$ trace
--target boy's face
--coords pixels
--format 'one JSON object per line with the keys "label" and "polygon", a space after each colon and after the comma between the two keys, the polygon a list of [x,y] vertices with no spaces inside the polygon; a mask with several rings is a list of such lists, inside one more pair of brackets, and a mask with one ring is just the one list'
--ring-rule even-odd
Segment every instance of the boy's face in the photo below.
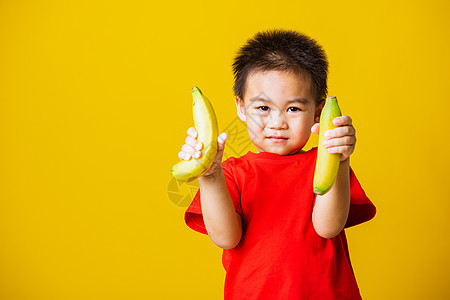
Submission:
{"label": "boy's face", "polygon": [[299,152],[306,145],[311,133],[311,128],[319,119],[322,106],[317,106],[312,91],[312,85],[309,77],[289,72],[272,70],[264,72],[257,72],[249,75],[243,100],[236,98],[237,111],[241,120],[245,122],[252,142],[260,152],[269,152],[281,155],[287,155]]}

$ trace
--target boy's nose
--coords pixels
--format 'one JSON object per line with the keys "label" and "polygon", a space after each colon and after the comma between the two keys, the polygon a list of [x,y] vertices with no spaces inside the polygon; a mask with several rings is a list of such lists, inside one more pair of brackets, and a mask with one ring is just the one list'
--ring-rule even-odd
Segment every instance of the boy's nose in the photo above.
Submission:
{"label": "boy's nose", "polygon": [[275,111],[269,115],[269,120],[268,124],[270,129],[287,129],[287,124],[283,114]]}

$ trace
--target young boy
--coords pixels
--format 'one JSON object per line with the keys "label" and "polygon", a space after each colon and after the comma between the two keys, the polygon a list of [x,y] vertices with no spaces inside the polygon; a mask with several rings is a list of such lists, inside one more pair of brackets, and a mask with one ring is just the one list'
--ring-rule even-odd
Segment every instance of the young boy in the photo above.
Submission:
{"label": "young boy", "polygon": [[[233,64],[235,78],[234,91],[238,116],[247,126],[250,137],[259,153],[249,152],[241,157],[228,159],[221,162],[227,134],[223,133],[218,137],[218,153],[212,166],[199,180],[200,189],[185,214],[185,220],[188,226],[197,231],[208,235],[215,244],[223,249],[223,265],[226,270],[225,289],[225,299],[361,299],[350,261],[344,228],[365,222],[374,217],[376,209],[367,197],[349,166],[349,158],[354,150],[356,141],[354,128],[350,117],[344,115],[333,120],[337,128],[327,132],[325,145],[330,153],[339,153],[341,162],[336,180],[331,190],[323,196],[316,196],[313,192],[313,178],[317,152],[317,148],[304,152],[303,149],[312,132],[317,134],[319,118],[327,93],[327,81],[328,63],[323,49],[312,39],[294,31],[277,30],[259,33],[242,47]],[[184,160],[200,157],[202,145],[196,138],[196,131],[191,127],[179,157]]]}

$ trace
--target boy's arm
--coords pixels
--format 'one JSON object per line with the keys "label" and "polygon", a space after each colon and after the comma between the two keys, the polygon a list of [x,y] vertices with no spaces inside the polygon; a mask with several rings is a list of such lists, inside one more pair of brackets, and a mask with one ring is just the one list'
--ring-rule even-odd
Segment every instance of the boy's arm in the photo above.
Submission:
{"label": "boy's arm", "polygon": [[348,217],[350,205],[350,201],[349,158],[345,161],[340,163],[338,173],[334,185],[326,194],[321,196],[317,195],[314,208],[313,209],[312,219],[315,230],[322,238],[332,238],[336,236],[341,232],[345,225]]}
{"label": "boy's arm", "polygon": [[235,210],[234,205],[227,188],[222,168],[218,172],[207,176],[201,176],[199,179],[201,204],[204,223],[210,239],[219,247],[225,249],[230,249],[236,247],[240,240],[242,233],[242,221],[240,216]]}
{"label": "boy's arm", "polygon": [[[323,143],[330,153],[340,153],[341,160],[338,172],[334,185],[326,194],[321,196],[317,195],[312,216],[313,225],[317,233],[324,238],[331,238],[337,236],[342,230],[346,224],[350,208],[350,176],[349,157],[354,151],[356,141],[355,132],[351,118],[347,116],[337,117],[333,122],[340,127],[328,131],[326,134],[327,140]],[[316,124],[312,129],[313,132],[318,133],[318,127]]]}
{"label": "boy's arm", "polygon": [[[218,151],[215,159],[211,167],[198,179],[200,187],[200,198],[203,218],[206,229],[211,240],[219,247],[225,249],[230,249],[235,247],[240,241],[242,234],[242,221],[240,216],[235,210],[233,202],[227,188],[221,162],[223,154],[225,142],[227,137],[223,132],[218,138]],[[203,145],[196,139],[197,133],[192,126],[188,131],[188,136],[186,139],[186,143],[179,154],[179,158],[187,160],[200,157]]]}

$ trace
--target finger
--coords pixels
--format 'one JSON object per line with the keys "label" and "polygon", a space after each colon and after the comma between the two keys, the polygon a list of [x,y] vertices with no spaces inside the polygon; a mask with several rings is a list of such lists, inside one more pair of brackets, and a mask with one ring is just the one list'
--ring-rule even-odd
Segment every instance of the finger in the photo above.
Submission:
{"label": "finger", "polygon": [[324,140],[323,142],[323,146],[327,148],[332,147],[349,145],[350,146],[355,145],[356,141],[356,137],[354,136],[343,136],[345,137],[333,138],[328,140]]}
{"label": "finger", "polygon": [[316,123],[312,126],[311,131],[311,132],[315,134],[319,134],[320,123]]}
{"label": "finger", "polygon": [[337,153],[341,154],[345,157],[349,157],[353,152],[354,151],[354,147],[353,146],[345,145],[343,146],[339,146],[327,148],[327,151],[330,153]]}
{"label": "finger", "polygon": [[178,157],[182,160],[189,160],[191,159],[191,155],[188,154],[188,153],[181,151],[178,153]]}
{"label": "finger", "polygon": [[218,162],[221,162],[225,146],[225,143],[227,139],[227,134],[224,132],[223,132],[218,136],[217,143],[218,147],[215,160]]}
{"label": "finger", "polygon": [[225,146],[225,143],[227,139],[227,134],[224,132],[222,132],[218,137],[218,150],[223,150]]}
{"label": "finger", "polygon": [[185,140],[185,142],[188,146],[189,145],[197,150],[201,150],[203,147],[203,143],[190,136],[187,136]]}
{"label": "finger", "polygon": [[325,138],[328,139],[346,136],[348,135],[350,136],[355,135],[356,132],[353,126],[349,125],[351,126],[343,126],[328,130],[324,133]]}
{"label": "finger", "polygon": [[185,143],[182,147],[182,152],[185,152],[191,156],[191,157],[196,158],[200,158],[201,156],[201,151],[197,150],[191,146],[186,144]]}
{"label": "finger", "polygon": [[191,127],[187,130],[187,134],[193,138],[195,139],[197,136],[197,132],[195,128],[196,127]]}
{"label": "finger", "polygon": [[352,125],[352,121],[351,117],[347,116],[341,116],[333,119],[333,123],[335,126]]}

